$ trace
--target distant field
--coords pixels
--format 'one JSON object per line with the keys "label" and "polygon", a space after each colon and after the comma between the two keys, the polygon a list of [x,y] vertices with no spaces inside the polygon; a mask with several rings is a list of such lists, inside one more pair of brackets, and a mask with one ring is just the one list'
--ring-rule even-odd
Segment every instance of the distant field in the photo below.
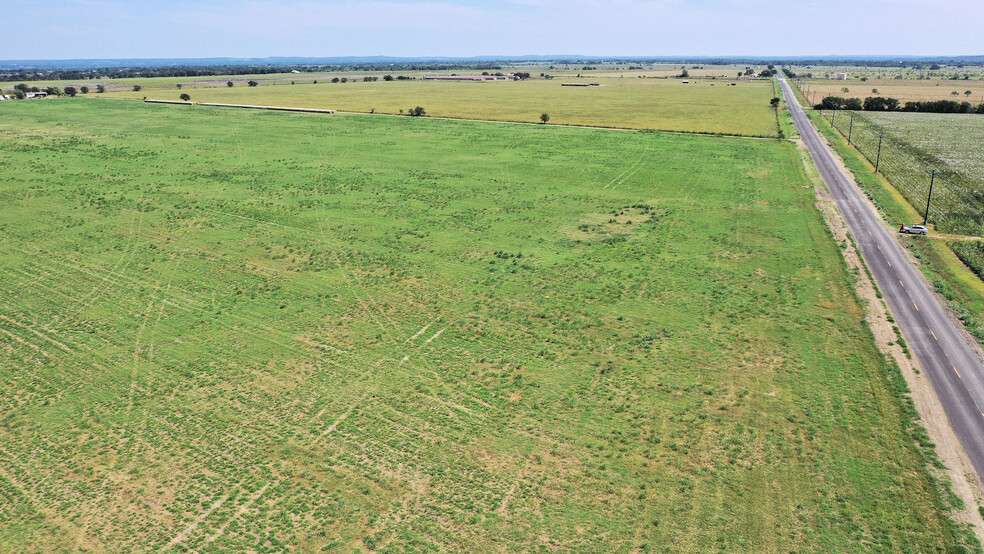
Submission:
{"label": "distant field", "polygon": [[871,80],[914,80],[932,83],[944,80],[964,80],[965,76],[968,80],[979,81],[984,79],[984,66],[979,65],[953,66],[944,66],[939,69],[933,70],[931,64],[921,67],[882,67],[850,66],[787,66],[798,75],[812,74],[812,78],[817,79],[833,78],[837,73],[846,73],[850,80],[857,80],[864,78]]}
{"label": "distant field", "polygon": [[[538,122],[541,113],[549,113],[551,123],[746,135],[771,137],[777,134],[776,117],[769,105],[774,90],[771,81],[742,82],[731,88],[720,82],[713,86],[706,80],[683,85],[679,80],[624,78],[608,78],[598,87],[562,87],[563,79],[474,83],[470,82],[424,82],[420,81],[290,85],[247,87],[221,87],[179,91],[175,89],[146,89],[140,92],[114,91],[99,96],[110,98],[142,98],[176,100],[182,92],[190,92],[192,101],[337,109],[343,111],[397,114],[419,105],[431,116],[527,122]],[[582,78],[571,82],[591,82]]]}
{"label": "distant field", "polygon": [[[984,236],[984,127],[984,116],[972,114],[943,114],[896,112],[854,112],[853,142],[872,163],[877,157],[878,135],[884,135],[880,170],[920,213],[924,211],[930,183],[929,171],[935,169],[942,173],[936,177],[930,219],[942,231]],[[850,130],[850,112],[843,112],[835,120],[836,127],[846,135]]]}
{"label": "distant field", "polygon": [[0,104],[0,422],[0,551],[148,550],[629,551],[957,550],[959,539],[930,480],[899,394],[900,377],[874,347],[837,247],[823,225],[796,146],[772,141],[358,116],[323,116],[75,99]]}
{"label": "distant field", "polygon": [[[131,88],[135,85],[149,88],[162,87],[175,87],[178,83],[189,87],[223,85],[230,80],[240,85],[252,79],[261,83],[282,82],[310,83],[314,81],[329,81],[335,77],[359,80],[365,77],[381,77],[388,75],[419,78],[427,75],[468,74],[479,74],[483,71],[508,73],[527,72],[536,78],[543,74],[559,77],[573,77],[579,75],[586,77],[668,77],[680,74],[684,67],[694,77],[721,77],[735,78],[748,67],[761,67],[740,65],[696,65],[642,64],[590,64],[591,69],[585,70],[585,65],[570,64],[523,63],[505,65],[498,69],[477,69],[457,68],[453,70],[349,70],[291,73],[287,68],[283,73],[260,74],[237,74],[201,77],[122,78],[118,79],[35,81],[26,83],[35,86],[87,86],[94,91],[98,82],[110,89]],[[18,81],[0,82],[0,89],[10,90]]]}
{"label": "distant field", "polygon": [[[978,80],[970,81],[956,80],[937,81],[919,80],[871,80],[863,82],[857,80],[849,81],[825,80],[821,81],[806,81],[804,85],[816,93],[811,101],[818,102],[825,96],[857,97],[863,99],[869,96],[879,96],[896,98],[903,102],[910,101],[945,100],[966,101],[976,105],[984,102],[984,82]],[[844,92],[845,87],[848,91]],[[971,94],[967,95],[968,90]]]}

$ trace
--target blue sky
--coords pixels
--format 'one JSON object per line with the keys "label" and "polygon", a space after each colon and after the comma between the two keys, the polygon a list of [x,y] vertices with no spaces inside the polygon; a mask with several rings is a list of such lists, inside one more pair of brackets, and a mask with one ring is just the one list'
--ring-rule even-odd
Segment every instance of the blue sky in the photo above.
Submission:
{"label": "blue sky", "polygon": [[55,59],[78,58],[326,56],[364,55],[437,56],[572,54],[609,56],[898,54],[903,55],[984,55],[984,0],[501,0],[365,0],[161,0],[5,0],[0,8],[0,59]]}

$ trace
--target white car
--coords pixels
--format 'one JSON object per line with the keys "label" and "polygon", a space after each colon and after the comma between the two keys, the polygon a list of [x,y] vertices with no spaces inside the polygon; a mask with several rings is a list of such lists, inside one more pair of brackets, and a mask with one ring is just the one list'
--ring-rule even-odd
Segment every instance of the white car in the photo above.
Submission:
{"label": "white car", "polygon": [[908,226],[903,226],[900,228],[899,233],[908,234],[928,235],[928,230],[925,226],[921,225],[910,225]]}

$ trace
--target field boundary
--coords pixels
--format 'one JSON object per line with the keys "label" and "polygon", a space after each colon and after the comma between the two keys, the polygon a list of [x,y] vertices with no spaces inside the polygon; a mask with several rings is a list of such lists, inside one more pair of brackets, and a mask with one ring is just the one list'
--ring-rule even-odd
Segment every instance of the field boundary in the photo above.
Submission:
{"label": "field boundary", "polygon": [[[641,133],[654,132],[670,134],[688,135],[755,140],[782,140],[777,137],[754,135],[742,135],[697,131],[686,131],[662,129],[641,129],[617,127],[543,123],[466,118],[423,116],[424,119],[432,120],[499,124],[596,130]],[[203,103],[179,101],[145,99],[140,101],[145,103],[196,106],[227,107],[309,113],[406,118],[411,116],[394,114],[330,110],[309,108],[299,108],[272,106],[213,103]],[[105,99],[127,101],[132,99],[120,98],[107,98]]]}

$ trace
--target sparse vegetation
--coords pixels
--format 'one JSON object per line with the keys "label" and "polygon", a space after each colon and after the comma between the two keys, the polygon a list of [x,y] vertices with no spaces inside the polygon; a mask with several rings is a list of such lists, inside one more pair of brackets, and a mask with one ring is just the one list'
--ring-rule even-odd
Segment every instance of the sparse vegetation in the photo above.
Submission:
{"label": "sparse vegetation", "polygon": [[795,146],[784,142],[640,133],[338,115],[331,117],[115,102],[63,101],[0,104],[0,201],[0,272],[6,293],[0,296],[0,515],[1,550],[230,550],[528,551],[537,549],[726,551],[857,550],[959,551],[964,545],[925,469],[921,436],[901,398],[905,389],[870,339],[837,246],[825,231]]}

